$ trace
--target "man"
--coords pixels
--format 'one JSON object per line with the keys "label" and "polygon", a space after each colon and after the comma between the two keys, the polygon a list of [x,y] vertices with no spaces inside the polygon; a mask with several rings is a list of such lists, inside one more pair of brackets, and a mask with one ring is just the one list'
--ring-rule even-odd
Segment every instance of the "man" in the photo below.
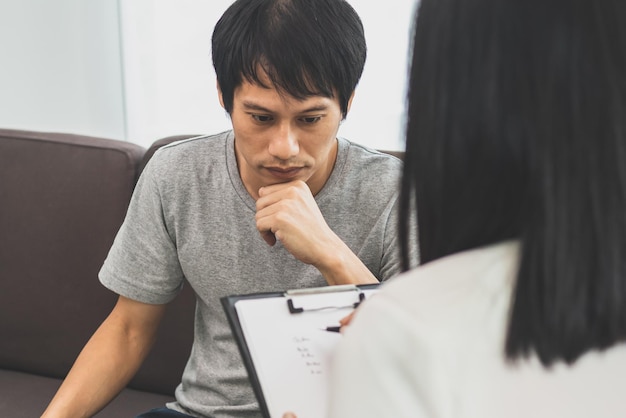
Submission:
{"label": "man", "polygon": [[351,283],[371,283],[388,278],[400,271],[399,253],[396,246],[396,190],[401,168],[400,161],[336,137],[339,126],[347,114],[364,65],[366,48],[361,21],[345,0],[238,0],[226,11],[214,29],[212,44],[220,101],[232,120],[233,130],[212,136],[197,138],[165,146],[155,154],[141,176],[123,224],[99,276],[102,283],[120,295],[116,306],[83,350],[46,412],[44,417],[88,417],[108,403],[129,381],[149,351],[166,304],[174,298],[186,279],[197,295],[196,332],[193,349],[176,394],[176,402],[141,416],[257,417],[260,413],[219,300],[223,295]]}

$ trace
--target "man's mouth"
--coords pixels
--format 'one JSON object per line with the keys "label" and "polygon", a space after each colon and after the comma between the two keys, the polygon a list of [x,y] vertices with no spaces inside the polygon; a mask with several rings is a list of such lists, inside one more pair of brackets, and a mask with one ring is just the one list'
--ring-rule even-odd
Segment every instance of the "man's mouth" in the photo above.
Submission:
{"label": "man's mouth", "polygon": [[304,167],[266,167],[265,169],[273,176],[281,179],[290,180],[296,178],[302,171]]}

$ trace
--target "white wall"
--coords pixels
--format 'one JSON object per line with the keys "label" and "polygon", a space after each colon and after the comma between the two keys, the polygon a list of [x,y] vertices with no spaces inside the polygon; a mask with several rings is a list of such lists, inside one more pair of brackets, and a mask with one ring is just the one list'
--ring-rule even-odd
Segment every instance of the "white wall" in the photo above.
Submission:
{"label": "white wall", "polygon": [[[230,128],[229,119],[218,103],[215,87],[215,75],[211,65],[210,42],[214,24],[232,0],[0,0],[0,48],[2,55],[0,69],[0,127],[69,132],[124,139],[147,146],[160,137],[178,134],[212,133]],[[339,134],[372,147],[391,150],[403,148],[402,130],[409,30],[415,0],[391,0],[386,2],[367,0],[349,0],[363,19],[368,43],[368,58],[352,109]]]}
{"label": "white wall", "polygon": [[358,86],[351,112],[341,129],[340,134],[356,141],[379,149],[396,150],[404,149],[404,129],[403,122],[405,106],[405,92],[408,70],[409,37],[415,0],[349,0],[362,18],[365,29],[368,48],[368,57],[362,78]]}
{"label": "white wall", "polygon": [[210,45],[212,30],[219,17],[232,1],[220,0],[121,0],[121,9],[124,46],[123,56],[125,73],[128,116],[128,139],[146,146],[157,138],[179,134],[213,133],[228,129],[231,123],[219,104],[215,90],[215,75],[211,64]]}
{"label": "white wall", "polygon": [[120,57],[117,2],[107,0],[0,0],[0,126],[6,128],[69,132],[124,139],[124,108]]}

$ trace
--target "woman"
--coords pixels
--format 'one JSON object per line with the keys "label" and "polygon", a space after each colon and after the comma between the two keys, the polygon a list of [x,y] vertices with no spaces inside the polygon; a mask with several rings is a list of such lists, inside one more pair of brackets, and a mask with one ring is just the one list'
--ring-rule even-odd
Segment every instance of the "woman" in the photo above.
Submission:
{"label": "woman", "polygon": [[405,168],[402,187],[403,248],[411,246],[408,218],[417,210],[421,266],[389,282],[358,310],[335,357],[330,417],[613,417],[626,415],[626,345],[626,178],[626,2],[619,0],[422,0],[417,13],[410,78]]}

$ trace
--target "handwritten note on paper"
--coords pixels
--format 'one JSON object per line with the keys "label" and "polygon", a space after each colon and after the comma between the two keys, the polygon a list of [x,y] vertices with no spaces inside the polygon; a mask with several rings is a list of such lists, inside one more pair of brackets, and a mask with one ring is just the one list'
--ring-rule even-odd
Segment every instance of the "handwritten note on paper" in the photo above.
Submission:
{"label": "handwritten note on paper", "polygon": [[[354,294],[347,293],[341,296],[333,295],[332,300],[333,308],[307,311],[295,314],[289,312],[285,298],[279,297],[241,300],[236,302],[235,307],[265,399],[271,417],[281,417],[285,411],[295,411],[299,418],[318,418],[326,415],[328,379],[330,363],[333,349],[342,337],[340,333],[324,331],[327,326],[338,325],[338,321],[352,311],[351,303],[354,299]],[[330,295],[315,295],[327,302]],[[307,303],[313,303],[311,296],[306,295]]]}
{"label": "handwritten note on paper", "polygon": [[302,360],[304,365],[308,371],[307,375],[308,374],[313,375],[319,375],[323,374],[322,363],[316,354],[313,347],[311,345],[311,338],[304,336],[305,337],[298,336],[294,336],[293,341],[295,345],[296,350],[299,354]]}

